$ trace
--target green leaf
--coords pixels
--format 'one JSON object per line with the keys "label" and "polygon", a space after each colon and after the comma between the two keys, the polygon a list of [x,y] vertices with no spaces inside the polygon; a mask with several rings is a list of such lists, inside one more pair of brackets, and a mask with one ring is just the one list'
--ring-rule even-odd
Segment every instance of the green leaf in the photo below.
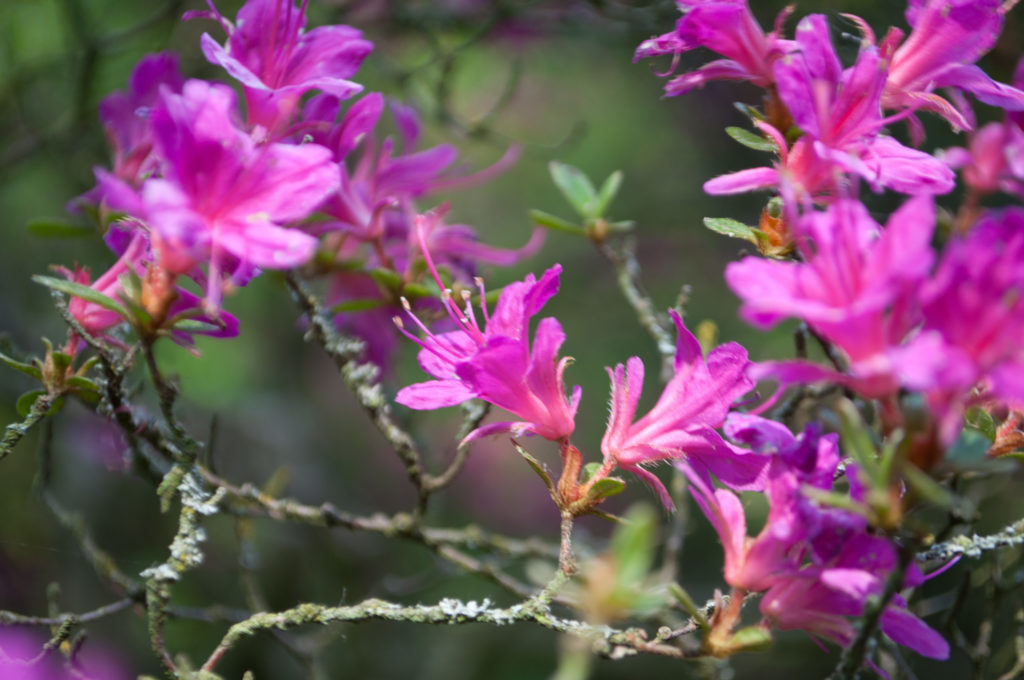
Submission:
{"label": "green leaf", "polygon": [[553,215],[539,210],[529,210],[529,217],[534,223],[547,228],[579,235],[586,235],[585,228]]}
{"label": "green leaf", "polygon": [[712,231],[733,238],[738,238],[756,244],[758,243],[757,230],[736,220],[729,218],[712,218],[708,217],[703,220],[705,226]]}
{"label": "green leaf", "polygon": [[38,398],[47,394],[46,390],[34,390],[25,393],[20,396],[16,403],[16,411],[20,417],[24,418],[28,415],[32,407]]}
{"label": "green leaf", "polygon": [[988,439],[989,443],[993,443],[997,435],[997,427],[991,415],[984,409],[980,407],[973,407],[968,409],[965,415],[966,424],[970,427],[986,436]]}
{"label": "green leaf", "polygon": [[910,490],[923,499],[941,508],[949,508],[953,506],[955,498],[951,492],[942,486],[923,471],[915,466],[908,464],[903,467],[903,475]]}
{"label": "green leaf", "polygon": [[774,142],[762,136],[743,128],[731,126],[725,129],[726,133],[733,139],[742,145],[758,151],[777,152],[778,148]]}
{"label": "green leaf", "polygon": [[328,311],[328,314],[333,315],[342,313],[363,311],[378,308],[385,305],[386,301],[380,298],[358,298],[345,301],[332,306]]}
{"label": "green leaf", "polygon": [[554,182],[571,206],[584,218],[592,218],[596,216],[594,211],[598,201],[597,192],[588,177],[578,168],[556,161],[552,161],[549,165],[550,173]]}
{"label": "green leaf", "polygon": [[603,217],[608,207],[619,191],[624,176],[621,170],[617,170],[610,175],[601,186],[597,196],[593,217],[598,218]]}
{"label": "green leaf", "polygon": [[99,391],[99,385],[94,381],[85,377],[76,375],[68,378],[65,384],[70,388],[78,390],[84,390]]}
{"label": "green leaf", "polygon": [[772,640],[770,631],[766,628],[760,625],[756,625],[743,628],[735,632],[730,640],[729,645],[733,651],[758,651],[766,649],[771,645]]}
{"label": "green leaf", "polygon": [[38,380],[42,380],[42,373],[40,368],[34,365],[20,362],[13,359],[4,354],[0,353],[0,361],[12,368]]}
{"label": "green leaf", "polygon": [[47,287],[73,296],[115,312],[127,319],[129,315],[128,310],[120,303],[87,286],[69,280],[39,275],[33,275],[32,280]]}
{"label": "green leaf", "polygon": [[703,611],[699,608],[685,589],[677,583],[673,582],[668,585],[670,594],[677,600],[687,614],[703,629],[707,630],[709,624]]}
{"label": "green leaf", "polygon": [[618,567],[617,582],[624,587],[641,583],[647,575],[653,562],[657,515],[649,505],[638,504],[631,507],[626,514],[624,523],[617,527],[611,539],[610,550],[616,558]]}
{"label": "green leaf", "polygon": [[511,440],[514,447],[517,451],[527,462],[534,471],[545,483],[552,497],[557,497],[557,493],[555,486],[548,473],[546,467],[539,461],[519,445],[515,440]]}
{"label": "green leaf", "polygon": [[609,497],[622,492],[627,485],[623,479],[615,477],[606,477],[595,482],[588,493],[588,497],[595,500]]}
{"label": "green leaf", "polygon": [[57,219],[50,219],[44,218],[30,221],[27,225],[27,230],[34,235],[43,238],[77,238],[95,236],[97,232],[93,229],[83,227]]}
{"label": "green leaf", "polygon": [[174,330],[190,333],[206,333],[215,332],[223,328],[219,325],[195,319],[186,319],[175,322],[170,328]]}
{"label": "green leaf", "polygon": [[402,287],[402,276],[393,270],[385,268],[375,268],[367,272],[374,281],[390,290],[397,291]]}
{"label": "green leaf", "polygon": [[870,479],[872,488],[883,488],[887,486],[889,480],[884,478],[877,460],[877,449],[859,412],[853,402],[847,399],[843,399],[838,402],[837,410],[841,420],[841,437],[844,450],[851,456],[861,469]]}

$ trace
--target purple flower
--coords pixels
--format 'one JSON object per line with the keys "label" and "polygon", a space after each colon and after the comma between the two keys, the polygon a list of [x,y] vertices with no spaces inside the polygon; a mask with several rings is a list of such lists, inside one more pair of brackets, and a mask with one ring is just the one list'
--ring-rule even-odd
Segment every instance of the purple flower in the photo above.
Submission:
{"label": "purple flower", "polygon": [[675,31],[643,42],[636,50],[634,60],[671,53],[677,60],[680,54],[703,46],[728,58],[710,62],[696,71],[677,76],[665,85],[666,95],[672,96],[686,93],[713,80],[749,81],[761,87],[769,87],[774,81],[772,63],[791,48],[791,43],[778,37],[790,10],[784,10],[778,16],[773,33],[765,34],[751,13],[746,0],[677,0],[677,5],[685,14],[678,22]]}
{"label": "purple flower", "polygon": [[[571,359],[556,356],[565,336],[558,321],[551,317],[543,318],[537,326],[532,346],[529,339],[529,321],[557,291],[561,266],[555,265],[538,280],[531,274],[524,281],[509,284],[503,291],[492,314],[482,307],[483,327],[479,324],[466,295],[465,310],[459,310],[447,293],[443,301],[459,330],[437,334],[431,332],[413,317],[425,333],[423,340],[406,333],[422,347],[418,355],[421,368],[436,379],[408,386],[399,391],[395,401],[415,409],[434,409],[454,405],[475,397],[505,409],[520,417],[523,421],[494,423],[471,432],[467,440],[506,431],[535,434],[553,441],[565,441],[574,428],[574,419],[580,397],[579,386],[574,389],[571,399],[566,399],[563,374]],[[428,259],[429,266],[436,275],[433,263]]]}
{"label": "purple flower", "polygon": [[928,197],[912,198],[890,217],[883,231],[860,203],[849,199],[839,200],[823,212],[808,213],[799,220],[797,243],[804,262],[782,262],[750,257],[727,266],[725,274],[728,285],[743,301],[741,316],[756,326],[767,329],[786,317],[797,317],[846,354],[850,376],[839,376],[833,371],[805,362],[764,363],[754,372],[759,378],[770,374],[785,383],[837,379],[867,396],[877,397],[893,393],[899,385],[888,351],[901,343],[918,319],[914,291],[927,276],[934,258],[929,244],[935,223],[934,205]]}
{"label": "purple flower", "polygon": [[[760,609],[768,624],[779,629],[799,629],[846,646],[855,638],[851,617],[862,616],[867,598],[881,594],[886,577],[897,567],[896,549],[887,539],[869,534],[865,518],[844,509],[823,506],[806,495],[807,488],[831,491],[839,456],[836,434],[820,436],[811,428],[795,438],[784,426],[755,416],[731,414],[724,429],[732,439],[751,445],[754,451],[771,459],[765,490],[770,506],[768,519],[757,538],[747,537],[745,513],[739,499],[730,491],[712,488],[706,479],[686,469],[694,499],[720,536],[725,552],[725,580],[740,591],[763,592]],[[882,617],[881,630],[895,641],[931,658],[947,659],[950,648],[941,636],[906,610],[906,602],[897,596],[887,605]],[[905,586],[916,586],[924,579],[912,564],[905,579]],[[854,501],[860,500],[854,466],[846,468]]]}
{"label": "purple flower", "polygon": [[[984,218],[965,238],[950,241],[933,277],[922,285],[919,293],[924,321],[919,333],[903,346],[892,351],[893,360],[906,387],[925,392],[929,408],[938,417],[941,440],[949,445],[959,430],[963,409],[974,400],[994,399],[1014,403],[1024,403],[1024,352],[1020,340],[1024,333],[1024,210],[1013,208]],[[982,386],[981,395],[971,396],[977,386]]]}
{"label": "purple flower", "polygon": [[[894,28],[884,39],[881,48],[884,54],[890,57],[891,64],[882,102],[887,109],[921,109],[938,113],[957,129],[972,129],[973,115],[963,102],[952,103],[934,92],[939,88],[951,88],[970,93],[985,103],[1011,110],[1024,110],[1024,92],[992,80],[974,63],[992,47],[1001,31],[1006,5],[1002,0],[911,0],[907,12],[907,19],[913,30],[904,42],[902,31]],[[914,137],[918,142],[923,138],[923,129],[915,119],[911,118]]]}
{"label": "purple flower", "polygon": [[185,17],[206,16],[220,21],[228,36],[226,45],[222,46],[206,33],[201,37],[201,47],[208,60],[221,66],[244,86],[250,126],[261,126],[269,138],[275,138],[291,120],[304,93],[314,89],[341,98],[349,97],[363,88],[350,80],[374,46],[362,38],[361,32],[348,26],[322,26],[305,33],[305,0],[298,9],[291,0],[250,0],[240,9],[234,25],[224,19],[209,0],[210,12],[190,13]]}
{"label": "purple flower", "polygon": [[775,143],[781,160],[776,169],[760,168],[715,178],[704,185],[710,194],[728,194],[775,186],[780,186],[788,198],[802,199],[836,194],[844,172],[864,178],[876,191],[885,188],[911,194],[947,193],[954,187],[954,176],[944,164],[928,154],[904,146],[892,138],[877,135],[886,122],[881,115],[881,95],[886,82],[886,70],[876,48],[870,45],[863,46],[854,65],[843,71],[831,43],[826,17],[812,14],[799,22],[795,49],[774,62],[773,68],[779,97],[804,135],[789,150],[783,134],[766,123],[758,125]]}
{"label": "purple flower", "polygon": [[113,169],[114,175],[134,186],[138,186],[146,175],[157,169],[159,161],[152,156],[153,140],[150,117],[153,108],[157,103],[162,89],[166,88],[173,92],[181,92],[185,82],[179,71],[177,54],[170,52],[144,56],[133,69],[127,92],[116,92],[104,97],[99,106],[100,116],[110,144],[114,152]]}
{"label": "purple flower", "polygon": [[[93,283],[90,278],[89,269],[76,267],[73,272],[63,267],[55,268],[71,281],[84,285],[118,302],[127,295],[124,285],[124,277],[134,274],[142,281],[142,299],[138,301],[145,307],[150,300],[160,307],[162,318],[153,320],[159,323],[186,317],[210,325],[209,330],[170,330],[171,339],[184,347],[194,346],[193,334],[224,338],[237,336],[239,325],[237,318],[222,311],[216,320],[202,311],[200,298],[173,283],[173,278],[169,276],[154,263],[147,237],[143,231],[136,230],[117,262]],[[121,341],[107,332],[127,320],[114,311],[77,297],[71,297],[68,306],[69,312],[91,335],[104,337],[115,344],[122,345]],[[157,297],[167,301],[158,302]],[[152,314],[155,310],[147,309]]]}
{"label": "purple flower", "polygon": [[698,469],[705,477],[709,471],[734,488],[749,489],[760,487],[765,460],[729,446],[714,429],[722,424],[733,402],[754,386],[745,373],[749,365],[746,350],[734,342],[717,347],[704,359],[699,343],[676,312],[670,311],[678,332],[674,372],[657,403],[645,416],[633,423],[643,384],[644,370],[642,360],[634,357],[608,371],[612,387],[611,408],[608,425],[601,446],[606,463],[610,462],[639,476],[653,488],[667,508],[672,508],[671,498],[661,482],[642,466],[670,460]]}
{"label": "purple flower", "polygon": [[327,149],[314,144],[296,145],[275,144],[258,145],[234,124],[235,95],[230,88],[191,79],[181,95],[165,90],[152,121],[157,150],[163,160],[161,177],[148,179],[142,187],[141,208],[159,264],[170,272],[189,273],[201,262],[209,265],[206,303],[209,310],[218,310],[224,274],[233,272],[236,283],[256,267],[280,269],[304,264],[313,254],[317,241],[312,235],[280,226],[309,216],[322,200],[338,187],[339,173]]}

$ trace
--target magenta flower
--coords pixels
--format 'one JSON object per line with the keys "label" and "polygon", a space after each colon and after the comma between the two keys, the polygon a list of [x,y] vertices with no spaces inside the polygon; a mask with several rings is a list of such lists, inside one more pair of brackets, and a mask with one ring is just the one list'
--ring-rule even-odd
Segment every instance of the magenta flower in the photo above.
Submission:
{"label": "magenta flower", "polygon": [[774,140],[780,157],[776,169],[760,168],[715,178],[705,184],[705,190],[712,194],[728,194],[776,186],[791,198],[802,199],[838,195],[844,172],[861,177],[877,191],[886,188],[909,194],[947,193],[954,187],[954,175],[944,164],[928,154],[904,146],[892,138],[877,135],[887,121],[881,116],[881,99],[886,80],[885,65],[872,45],[863,46],[854,65],[843,71],[831,43],[826,18],[821,14],[803,18],[797,28],[796,48],[776,61],[773,67],[779,97],[786,105],[803,135],[789,150],[783,133],[762,122],[758,127]]}
{"label": "magenta flower", "polygon": [[206,303],[208,310],[218,310],[224,275],[230,272],[239,277],[251,274],[253,267],[281,269],[306,263],[316,248],[317,239],[301,231],[280,226],[309,216],[322,200],[339,186],[339,173],[327,149],[314,144],[294,145],[277,144],[257,145],[232,120],[236,99],[231,88],[191,79],[180,95],[165,90],[152,120],[157,149],[163,160],[161,177],[148,179],[142,188],[141,206],[159,264],[171,272],[188,274],[203,262],[209,264]]}
{"label": "magenta flower", "polygon": [[466,307],[460,311],[448,296],[443,302],[459,329],[435,335],[413,317],[426,334],[422,340],[405,333],[422,347],[418,355],[421,368],[436,379],[408,386],[399,391],[395,401],[414,409],[434,409],[454,405],[475,397],[496,405],[520,417],[522,421],[493,423],[471,432],[467,440],[501,432],[511,432],[515,435],[530,433],[555,441],[565,440],[574,428],[574,420],[580,397],[580,387],[574,388],[571,399],[566,398],[563,373],[571,359],[556,356],[565,336],[558,321],[551,317],[543,318],[537,326],[532,347],[529,338],[529,321],[557,291],[561,266],[555,265],[538,280],[531,274],[523,281],[505,286],[492,315],[482,306],[484,326],[480,326],[466,295]]}
{"label": "magenta flower", "polygon": [[[951,88],[972,94],[985,103],[1011,110],[1024,110],[1024,91],[993,81],[974,63],[992,47],[1001,31],[1006,5],[1002,0],[910,0],[906,17],[913,30],[904,42],[902,31],[893,28],[883,41],[881,50],[892,61],[882,100],[884,107],[890,109],[920,109],[934,112],[942,116],[957,129],[973,128],[973,115],[963,102],[952,103],[934,92],[940,88]],[[923,128],[912,118],[912,130],[917,141],[923,138]]]}
{"label": "magenta flower", "polygon": [[605,461],[632,472],[648,483],[667,507],[672,508],[672,501],[664,486],[645,466],[668,460],[698,469],[705,477],[709,472],[736,489],[757,489],[762,482],[765,460],[729,446],[714,429],[722,424],[733,402],[752,388],[754,383],[745,375],[749,365],[746,350],[736,343],[728,343],[712,350],[705,361],[698,340],[690,333],[677,313],[670,311],[678,332],[674,372],[657,403],[645,416],[633,423],[643,384],[644,370],[642,360],[634,357],[608,371],[612,387],[611,408],[608,425],[601,446]]}
{"label": "magenta flower", "polygon": [[[153,287],[174,286],[167,294],[173,299],[165,310],[165,319],[173,319],[182,315],[210,326],[209,330],[195,329],[184,331],[175,329],[170,331],[170,336],[173,341],[185,347],[192,347],[194,343],[193,335],[198,334],[224,338],[238,336],[239,324],[237,318],[224,311],[216,319],[203,312],[201,300],[190,292],[164,279],[156,269],[146,236],[142,231],[136,230],[116,263],[94,282],[91,283],[89,269],[76,267],[73,272],[63,267],[56,267],[57,271],[73,282],[89,286],[94,290],[116,301],[121,301],[126,294],[123,277],[135,273],[150,293]],[[121,341],[107,332],[127,320],[114,311],[77,297],[71,297],[68,306],[69,312],[91,335],[104,337],[115,344],[122,345]],[[110,233],[116,233],[116,228]]]}
{"label": "magenta flower", "polygon": [[[693,497],[719,535],[725,551],[725,580],[740,592],[764,592],[760,608],[767,624],[780,629],[799,629],[845,646],[855,638],[850,617],[862,616],[867,598],[881,594],[887,575],[897,567],[896,549],[887,539],[869,534],[865,518],[848,510],[822,506],[807,495],[806,488],[830,491],[840,456],[835,434],[820,436],[811,428],[796,438],[782,425],[752,415],[730,414],[725,430],[732,439],[751,445],[755,453],[770,457],[765,491],[770,505],[768,518],[758,537],[748,538],[744,510],[737,496],[728,490],[714,489],[706,479],[687,469]],[[950,648],[940,635],[907,611],[905,602],[896,596],[883,613],[880,629],[895,641],[931,658],[947,659]],[[905,586],[919,585],[924,578],[913,564],[907,572]],[[855,482],[856,468],[846,468],[854,500],[860,500],[861,489]]]}
{"label": "magenta flower", "polygon": [[673,32],[645,41],[637,49],[633,60],[670,53],[677,59],[680,54],[703,46],[727,58],[710,62],[699,69],[674,78],[665,85],[666,94],[672,96],[686,93],[713,80],[749,81],[765,89],[775,82],[771,64],[791,48],[791,42],[779,38],[783,23],[791,10],[784,10],[777,17],[774,32],[765,34],[751,13],[746,0],[677,0],[677,4],[684,13]]}
{"label": "magenta flower", "polygon": [[229,36],[226,45],[222,46],[206,33],[201,37],[201,47],[208,60],[221,66],[244,86],[250,127],[260,126],[269,138],[275,138],[291,120],[304,93],[316,90],[344,99],[361,90],[361,86],[349,80],[358,70],[362,62],[372,49],[372,43],[362,39],[361,32],[348,26],[322,26],[305,33],[305,0],[298,9],[291,0],[249,0],[239,11],[235,25],[226,20],[209,0],[210,12],[189,13],[186,17],[206,16],[218,20]]}
{"label": "magenta flower", "polygon": [[764,363],[754,372],[758,378],[770,375],[783,382],[809,382],[825,379],[839,380],[866,396],[878,397],[893,393],[899,384],[888,350],[900,344],[919,319],[913,293],[927,276],[934,258],[929,244],[935,223],[934,205],[928,197],[912,198],[890,217],[883,231],[860,202],[845,199],[836,202],[825,211],[808,213],[799,220],[797,244],[804,262],[783,262],[750,257],[727,266],[725,274],[728,285],[743,301],[741,316],[754,325],[766,329],[786,317],[799,318],[846,354],[850,375],[844,376],[807,362]]}
{"label": "magenta flower", "polygon": [[115,92],[103,98],[99,104],[100,117],[113,152],[113,174],[133,186],[138,186],[146,176],[158,168],[159,160],[152,155],[154,141],[151,126],[151,114],[159,99],[161,90],[166,88],[172,92],[181,92],[185,81],[179,71],[177,55],[171,52],[145,55],[132,70],[127,92]]}
{"label": "magenta flower", "polygon": [[[1003,402],[1024,403],[1024,352],[1020,340],[1024,333],[1024,210],[1013,208],[984,218],[965,238],[949,242],[933,277],[921,286],[920,295],[924,321],[920,331],[906,345],[891,352],[904,384],[909,388],[925,392],[928,405],[939,421],[940,436],[944,443],[950,444],[959,430],[963,410],[974,400],[994,399]],[[982,388],[981,394],[971,397],[977,386]]]}

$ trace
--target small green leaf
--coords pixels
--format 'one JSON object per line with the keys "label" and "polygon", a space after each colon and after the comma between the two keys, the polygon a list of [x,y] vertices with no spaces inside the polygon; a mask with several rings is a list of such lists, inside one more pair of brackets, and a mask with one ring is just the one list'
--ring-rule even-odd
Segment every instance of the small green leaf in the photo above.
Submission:
{"label": "small green leaf", "polygon": [[606,477],[595,482],[588,493],[588,497],[594,500],[606,498],[621,493],[627,485],[623,479],[615,477]]}
{"label": "small green leaf", "polygon": [[0,361],[12,368],[38,380],[42,380],[42,373],[39,367],[34,365],[20,362],[13,359],[4,354],[0,353]]}
{"label": "small green leaf", "polygon": [[624,176],[622,171],[616,171],[607,177],[602,185],[598,193],[593,217],[598,218],[603,217],[608,207],[619,191]]}
{"label": "small green leaf", "polygon": [[53,351],[51,354],[54,371],[54,374],[62,376],[65,375],[72,362],[72,357],[66,353],[58,351]]}
{"label": "small green leaf", "polygon": [[547,228],[579,235],[586,235],[585,228],[553,215],[539,210],[529,210],[529,217],[534,223]]}
{"label": "small green leaf", "polygon": [[757,244],[758,240],[757,234],[758,230],[731,218],[712,218],[708,217],[703,220],[705,226],[712,231],[733,238],[738,238],[752,243]]}
{"label": "small green leaf", "polygon": [[915,466],[909,464],[904,466],[903,475],[909,488],[923,499],[941,508],[948,508],[953,506],[955,498],[951,492],[933,479],[926,473]]}
{"label": "small green leaf", "polygon": [[390,290],[397,291],[402,287],[402,276],[393,270],[385,268],[375,268],[367,272],[374,281]]}
{"label": "small green leaf", "polygon": [[770,631],[766,628],[759,625],[745,627],[739,630],[734,633],[730,640],[729,645],[733,651],[760,651],[768,648],[771,644],[772,640]]}
{"label": "small green leaf", "polygon": [[684,610],[702,629],[707,630],[709,626],[706,616],[703,611],[699,608],[685,589],[677,583],[673,582],[668,586],[670,594],[677,600]]}
{"label": "small green leaf", "polygon": [[94,381],[85,377],[76,375],[68,378],[65,384],[70,388],[78,390],[84,390],[99,391],[99,385]]}
{"label": "small green leaf", "polygon": [[39,275],[33,275],[32,280],[47,287],[73,296],[115,312],[125,318],[129,317],[129,311],[120,303],[87,286],[69,280]]}
{"label": "small green leaf", "polygon": [[970,427],[986,436],[990,444],[995,441],[997,434],[997,427],[989,412],[980,407],[972,407],[966,412],[965,417],[966,424]]}
{"label": "small green leaf", "polygon": [[358,298],[345,301],[332,306],[328,311],[328,314],[333,315],[344,313],[363,311],[378,308],[387,304],[386,300],[379,298]]}
{"label": "small green leaf", "polygon": [[734,102],[733,105],[738,111],[753,121],[764,121],[766,116],[758,109],[745,103],[739,102]]}
{"label": "small green leaf", "polygon": [[30,221],[27,225],[27,230],[34,235],[43,238],[76,238],[87,237],[96,235],[96,230],[83,227],[57,219],[48,219],[44,218]]}
{"label": "small green leaf", "polygon": [[[25,393],[20,396],[16,403],[16,411],[20,417],[24,418],[29,414],[38,398],[45,396],[49,393],[43,390],[34,390]],[[55,402],[50,406],[49,413],[55,413],[62,404]]]}
{"label": "small green leaf", "polygon": [[778,148],[774,142],[762,136],[743,128],[731,126],[725,129],[726,133],[733,139],[742,145],[758,151],[777,152]]}
{"label": "small green leaf", "polygon": [[546,467],[539,461],[519,445],[515,440],[511,440],[514,447],[517,451],[527,462],[534,471],[545,483],[553,497],[557,497],[557,493],[555,486],[548,473]]}
{"label": "small green leaf", "polygon": [[886,488],[889,480],[884,477],[877,461],[877,449],[859,412],[853,402],[847,399],[843,399],[838,402],[837,410],[841,420],[841,428],[840,433],[844,450],[852,457],[864,473],[870,478],[872,488]]}
{"label": "small green leaf", "polygon": [[592,218],[596,216],[594,211],[598,201],[597,192],[588,177],[578,168],[556,161],[551,161],[549,168],[553,180],[571,206],[584,218]]}
{"label": "small green leaf", "polygon": [[207,333],[216,332],[223,329],[221,326],[208,322],[195,319],[183,319],[174,323],[170,328],[173,330],[189,333]]}

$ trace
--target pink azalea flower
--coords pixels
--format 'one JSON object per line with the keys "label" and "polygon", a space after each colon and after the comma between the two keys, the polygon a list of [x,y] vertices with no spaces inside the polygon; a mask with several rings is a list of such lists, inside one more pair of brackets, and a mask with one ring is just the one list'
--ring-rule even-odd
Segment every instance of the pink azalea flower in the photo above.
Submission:
{"label": "pink azalea flower", "polygon": [[339,184],[339,171],[328,150],[317,145],[257,144],[234,124],[235,95],[230,88],[191,79],[181,95],[165,90],[152,120],[157,150],[163,160],[161,177],[148,179],[142,188],[141,211],[150,230],[152,245],[160,265],[171,272],[188,274],[201,262],[209,265],[206,304],[209,310],[218,310],[224,272],[247,273],[254,267],[279,269],[303,265],[313,254],[317,241],[313,236],[281,225],[308,217]]}
{"label": "pink azalea flower", "polygon": [[[920,109],[938,113],[958,129],[972,129],[974,116],[963,104],[954,104],[935,93],[938,88],[951,88],[972,94],[985,103],[1011,110],[1024,110],[1024,91],[993,81],[974,63],[993,46],[1002,28],[1003,18],[1007,5],[1001,0],[911,0],[907,12],[907,19],[913,30],[904,42],[901,30],[891,29],[881,45],[882,53],[890,58],[891,64],[882,100],[883,106],[889,109]],[[923,138],[923,128],[912,118],[914,138],[918,141]]]}
{"label": "pink azalea flower", "polygon": [[250,126],[260,126],[271,139],[280,134],[296,112],[301,96],[308,91],[317,90],[344,99],[362,90],[361,86],[349,80],[358,70],[362,62],[372,49],[372,43],[362,39],[361,32],[349,26],[324,26],[305,32],[306,0],[297,9],[291,0],[249,0],[239,11],[235,25],[225,19],[208,0],[211,11],[187,14],[186,18],[205,16],[218,20],[229,36],[226,45],[222,46],[206,33],[201,37],[201,47],[208,60],[221,66],[244,86]]}
{"label": "pink azalea flower", "polygon": [[686,93],[713,80],[749,81],[758,86],[768,88],[774,81],[772,63],[791,48],[791,42],[779,38],[783,23],[791,10],[783,10],[776,19],[775,30],[765,34],[751,13],[746,0],[677,0],[677,4],[684,13],[673,32],[645,41],[637,49],[633,60],[670,53],[677,59],[680,54],[701,47],[717,52],[727,58],[710,62],[699,69],[674,78],[665,85],[666,94],[672,96]]}
{"label": "pink azalea flower", "polygon": [[992,399],[1005,402],[1024,403],[1024,353],[1020,340],[1024,335],[1024,241],[1024,210],[1013,208],[985,217],[965,238],[949,242],[933,277],[921,286],[920,293],[924,322],[920,332],[902,347],[892,350],[893,361],[906,387],[925,392],[930,409],[938,417],[942,442],[950,444],[959,430],[964,408],[969,405],[975,386],[984,387],[977,400]]}
{"label": "pink azalea flower", "polygon": [[867,396],[878,397],[893,393],[900,385],[888,350],[900,344],[919,319],[913,292],[928,275],[934,256],[929,244],[935,223],[934,205],[928,197],[912,198],[890,217],[883,231],[860,203],[849,199],[839,200],[823,212],[810,212],[799,220],[797,244],[804,262],[784,262],[751,257],[727,266],[725,274],[728,285],[743,301],[740,314],[753,325],[768,329],[784,318],[797,317],[844,352],[850,366],[848,377],[807,362],[765,362],[752,373],[757,378],[771,376],[783,382],[810,382],[826,379],[838,380]]}
{"label": "pink azalea flower", "polygon": [[[132,273],[145,281],[153,260],[146,235],[141,231],[135,232],[123,253],[115,263],[93,283],[88,268],[76,267],[73,272],[63,267],[55,268],[72,282],[89,286],[94,290],[116,301],[120,301],[126,292],[123,286],[123,277]],[[171,294],[173,299],[166,311],[166,318],[171,319],[186,312],[190,313],[190,318],[211,325],[210,330],[171,330],[170,338],[182,346],[190,347],[194,345],[193,334],[199,334],[223,338],[238,336],[239,324],[237,318],[223,311],[217,319],[200,312],[201,302],[198,297],[181,287],[175,285]],[[114,311],[77,297],[71,297],[68,306],[69,312],[91,335],[102,336],[120,346],[121,341],[107,332],[127,320]]]}
{"label": "pink azalea flower", "polygon": [[[422,347],[418,355],[421,368],[436,379],[408,386],[399,391],[395,401],[414,409],[434,409],[454,405],[472,398],[480,398],[519,416],[522,421],[493,423],[471,432],[467,440],[501,432],[534,434],[553,441],[565,441],[574,428],[574,420],[580,397],[580,387],[574,388],[571,399],[566,399],[563,374],[571,359],[556,356],[565,336],[558,321],[552,317],[542,318],[535,332],[532,346],[529,339],[529,321],[557,291],[561,266],[555,265],[538,280],[531,274],[523,281],[506,285],[492,314],[482,307],[483,327],[478,321],[466,296],[465,310],[459,310],[447,294],[443,301],[458,330],[437,334],[431,332],[410,314],[426,335],[422,340],[405,333]],[[443,286],[425,249],[429,265],[439,285]]]}
{"label": "pink azalea flower", "polygon": [[843,71],[831,43],[826,18],[821,14],[803,18],[797,28],[796,47],[773,64],[777,92],[803,134],[789,149],[783,134],[766,123],[758,125],[775,143],[780,157],[776,169],[758,168],[711,179],[704,187],[709,194],[729,194],[776,186],[797,199],[839,195],[844,173],[861,177],[876,190],[886,188],[909,194],[947,193],[954,187],[954,176],[944,164],[930,155],[904,146],[891,137],[879,136],[878,132],[888,122],[881,116],[881,99],[886,80],[886,70],[876,48],[870,45],[863,46],[854,65]]}
{"label": "pink azalea flower", "polygon": [[728,343],[712,350],[705,361],[698,340],[690,333],[677,313],[670,311],[678,332],[674,372],[657,403],[645,416],[633,423],[643,384],[644,370],[642,360],[634,357],[608,371],[612,387],[611,408],[608,425],[601,446],[605,461],[632,472],[649,484],[669,509],[673,502],[663,484],[643,466],[669,460],[700,470],[702,475],[713,473],[724,482],[737,489],[758,489],[762,482],[765,460],[729,446],[714,429],[722,424],[733,402],[752,388],[754,383],[745,375],[749,365],[746,350],[736,343]]}
{"label": "pink azalea flower", "polygon": [[[735,494],[725,489],[714,489],[705,478],[687,469],[693,497],[720,536],[725,552],[725,580],[740,591],[763,592],[760,608],[767,624],[780,629],[799,629],[845,646],[854,640],[855,630],[849,618],[862,615],[867,597],[880,595],[887,575],[897,567],[896,549],[887,539],[869,534],[865,518],[840,508],[823,507],[805,494],[807,487],[830,491],[839,459],[837,435],[818,436],[812,429],[795,438],[783,425],[753,416],[732,413],[725,427],[730,437],[753,446],[754,451],[770,458],[766,489],[770,507],[766,523],[757,538],[748,537],[744,508]],[[882,613],[881,630],[895,641],[931,658],[946,659],[950,649],[943,638],[906,609],[906,602],[896,596]],[[913,564],[907,572],[905,587],[919,585],[924,578]],[[857,501],[862,491],[855,482],[856,468],[847,468],[853,497]]]}

